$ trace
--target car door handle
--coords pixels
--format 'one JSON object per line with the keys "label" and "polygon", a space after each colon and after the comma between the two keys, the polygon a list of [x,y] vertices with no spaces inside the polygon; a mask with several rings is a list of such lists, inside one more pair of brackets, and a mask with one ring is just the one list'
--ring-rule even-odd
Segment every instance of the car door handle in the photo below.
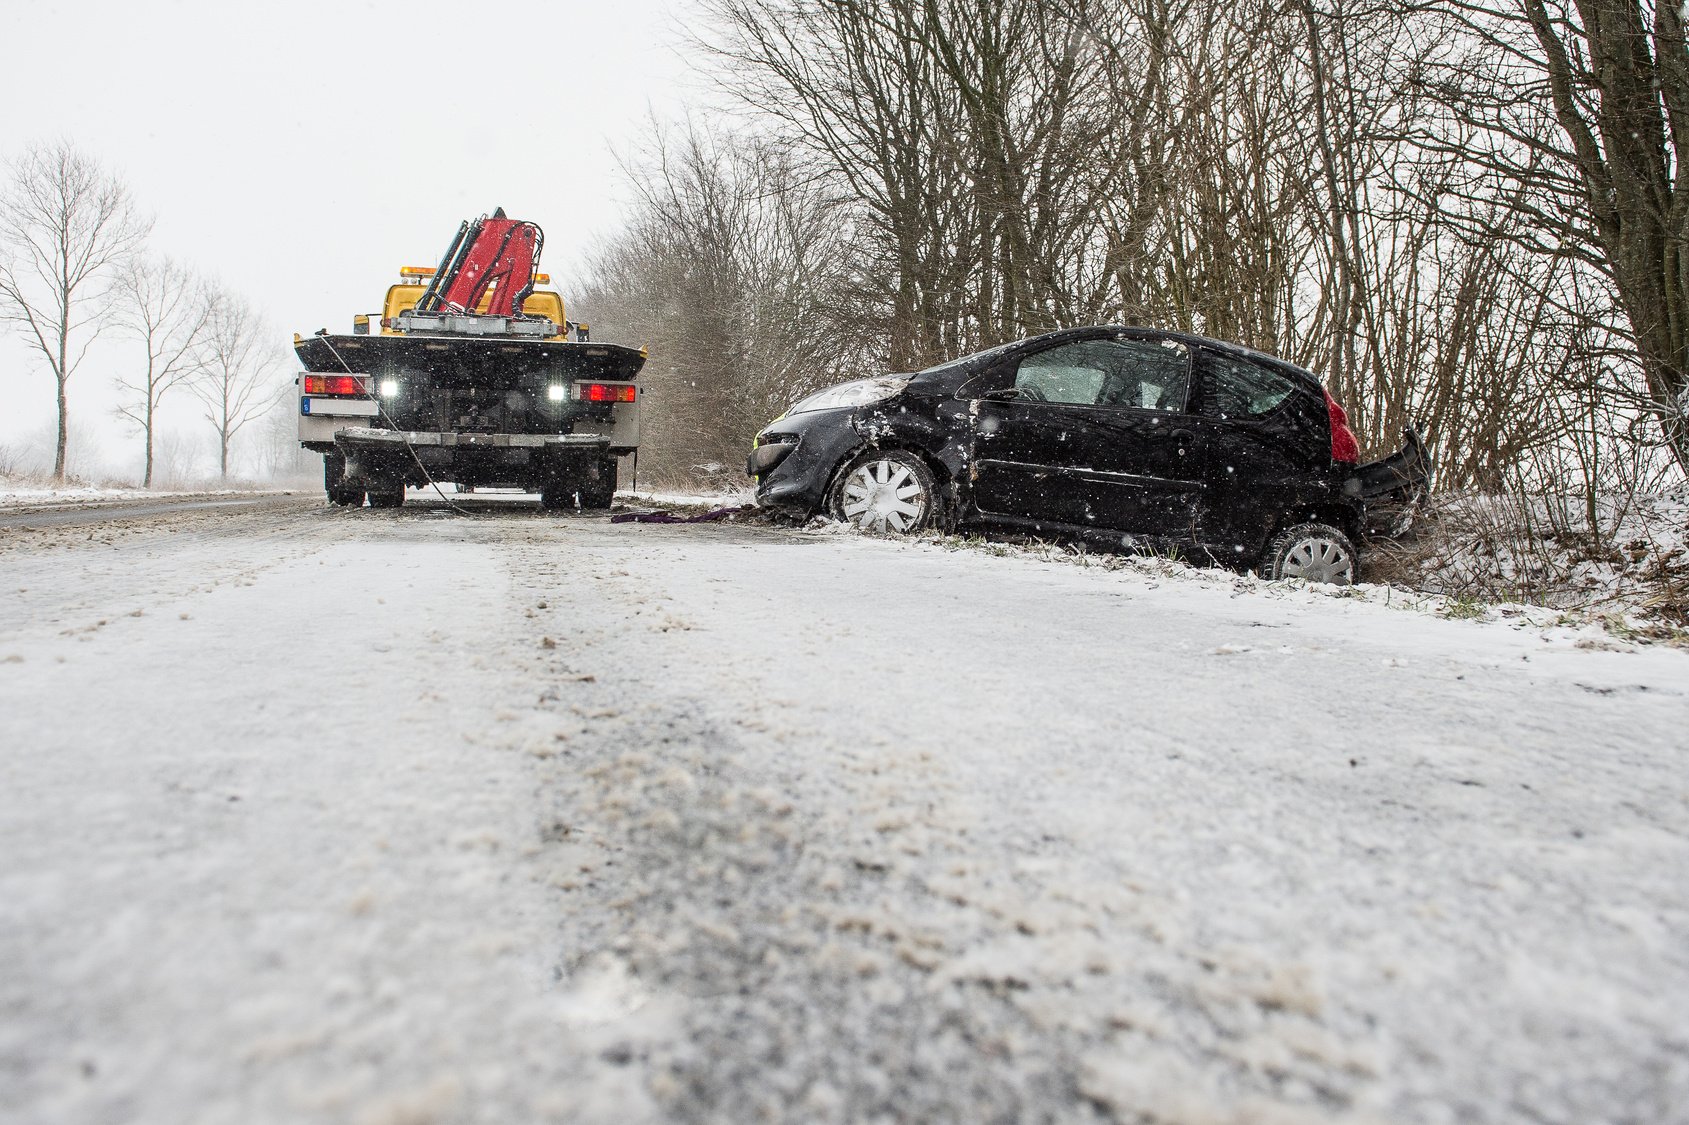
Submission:
{"label": "car door handle", "polygon": [[1169,435],[1175,443],[1177,455],[1182,457],[1196,443],[1196,435],[1193,431],[1186,429],[1174,429]]}

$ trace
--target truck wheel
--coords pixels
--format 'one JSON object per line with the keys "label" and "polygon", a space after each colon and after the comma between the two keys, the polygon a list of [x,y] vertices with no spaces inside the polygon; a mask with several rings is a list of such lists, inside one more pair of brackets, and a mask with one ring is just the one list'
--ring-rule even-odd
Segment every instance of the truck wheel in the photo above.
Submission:
{"label": "truck wheel", "polygon": [[371,489],[368,493],[369,504],[371,508],[397,508],[403,504],[405,497],[405,490],[403,484],[379,489]]}
{"label": "truck wheel", "polygon": [[579,490],[582,509],[606,510],[612,507],[617,479],[617,459],[612,456],[600,459],[596,466],[596,479],[583,482]]}

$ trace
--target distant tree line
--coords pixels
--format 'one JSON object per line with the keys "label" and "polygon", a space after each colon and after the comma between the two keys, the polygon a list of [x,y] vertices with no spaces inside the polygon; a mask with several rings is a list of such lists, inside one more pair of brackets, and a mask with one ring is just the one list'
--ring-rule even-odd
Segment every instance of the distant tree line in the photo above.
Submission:
{"label": "distant tree line", "polygon": [[57,428],[53,478],[64,481],[71,428],[68,387],[97,339],[108,334],[128,341],[114,379],[120,396],[117,412],[144,441],[143,487],[153,485],[160,405],[173,391],[195,397],[218,441],[220,477],[229,477],[231,444],[240,432],[274,406],[283,389],[264,343],[269,333],[248,303],[226,287],[146,247],[152,221],[141,214],[121,179],[66,142],[30,147],[10,163],[8,178],[0,186],[0,323],[12,327],[57,386]]}
{"label": "distant tree line", "polygon": [[603,248],[582,298],[601,329],[651,346],[647,459],[666,473],[740,464],[753,432],[808,388],[858,374],[914,369],[975,348],[1070,324],[1121,322],[1173,327],[1242,342],[1306,365],[1346,404],[1369,451],[1393,449],[1409,419],[1425,425],[1443,486],[1494,488],[1526,479],[1605,488],[1656,484],[1689,468],[1689,167],[1689,53],[1678,8],[1623,0],[1382,3],[1322,0],[706,0],[697,35],[733,115],[659,131],[628,163],[638,202],[629,228]]}

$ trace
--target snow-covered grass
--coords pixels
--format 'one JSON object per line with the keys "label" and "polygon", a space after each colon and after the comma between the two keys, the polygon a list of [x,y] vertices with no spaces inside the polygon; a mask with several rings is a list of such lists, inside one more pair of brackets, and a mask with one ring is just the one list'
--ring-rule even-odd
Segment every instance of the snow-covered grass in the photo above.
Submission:
{"label": "snow-covered grass", "polygon": [[1524,605],[1559,611],[1583,620],[1603,620],[1615,631],[1680,640],[1689,626],[1689,484],[1654,496],[1609,496],[1598,498],[1591,510],[1575,510],[1569,496],[1457,494],[1435,497],[1408,539],[1372,545],[1368,577],[1400,587],[1445,596],[1459,613],[1476,614],[1493,605]]}
{"label": "snow-covered grass", "polygon": [[[1688,487],[1658,496],[1606,502],[1607,546],[1595,535],[1564,530],[1565,519],[1551,520],[1541,500],[1534,509],[1510,497],[1461,496],[1436,499],[1411,538],[1368,543],[1362,582],[1344,588],[1291,580],[1269,582],[1254,575],[1200,565],[1178,555],[1098,553],[1082,545],[1026,538],[926,532],[903,542],[951,551],[971,551],[1211,584],[1268,597],[1357,599],[1444,618],[1504,621],[1523,628],[1569,630],[1589,646],[1643,642],[1689,644],[1689,491]],[[824,534],[856,535],[856,528],[817,516],[808,529]],[[664,494],[651,500],[670,505],[718,503],[721,498]]]}
{"label": "snow-covered grass", "polygon": [[69,480],[59,485],[43,477],[0,477],[0,507],[68,506],[188,496],[223,495],[267,490],[265,486],[244,482],[219,483],[200,488],[178,489],[142,488],[129,484],[106,480],[98,482]]}
{"label": "snow-covered grass", "polygon": [[[978,536],[945,536],[931,533],[906,541],[911,547],[974,552],[997,557],[1013,557],[1127,574],[1139,578],[1183,582],[1271,600],[1307,604],[1333,599],[1360,601],[1409,612],[1455,620],[1493,621],[1542,632],[1547,637],[1572,641],[1586,648],[1621,648],[1638,641],[1685,642],[1682,630],[1657,628],[1620,612],[1580,612],[1507,601],[1492,602],[1383,582],[1363,582],[1348,586],[1336,586],[1293,579],[1270,581],[1248,573],[1198,566],[1172,555],[1095,553],[1076,546],[1044,541],[997,541]],[[828,521],[811,526],[830,534],[859,534],[850,527]]]}

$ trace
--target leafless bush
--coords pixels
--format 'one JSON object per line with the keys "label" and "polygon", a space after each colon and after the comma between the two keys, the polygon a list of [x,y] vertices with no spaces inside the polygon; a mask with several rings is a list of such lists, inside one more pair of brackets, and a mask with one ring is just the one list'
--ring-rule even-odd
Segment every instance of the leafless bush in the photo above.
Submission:
{"label": "leafless bush", "polygon": [[1409,539],[1371,544],[1364,578],[1480,604],[1504,602],[1586,612],[1633,613],[1677,630],[1689,627],[1689,490],[1640,498],[1628,493],[1598,497],[1595,524],[1587,523],[1578,498],[1557,489],[1516,487],[1499,493],[1447,493],[1433,499]]}

